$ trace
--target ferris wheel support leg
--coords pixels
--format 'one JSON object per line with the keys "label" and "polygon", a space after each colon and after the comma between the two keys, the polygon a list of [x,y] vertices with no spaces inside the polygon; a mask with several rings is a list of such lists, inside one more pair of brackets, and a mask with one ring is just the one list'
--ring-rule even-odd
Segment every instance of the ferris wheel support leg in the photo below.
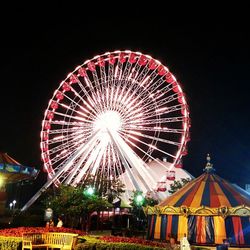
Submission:
{"label": "ferris wheel support leg", "polygon": [[76,151],[72,157],[68,159],[64,166],[57,172],[55,173],[51,179],[47,181],[33,197],[24,205],[20,211],[22,212],[24,211],[32,205],[40,196],[55,180],[59,178],[59,176],[69,168],[69,163],[73,161],[88,148],[89,144],[91,144],[95,139],[97,133],[94,133],[88,142],[88,143],[85,144]]}
{"label": "ferris wheel support leg", "polygon": [[145,178],[141,175],[137,169],[137,168],[136,164],[141,166],[144,167],[143,164],[141,165],[135,155],[132,154],[128,155],[129,148],[125,146],[127,146],[127,145],[121,138],[119,135],[108,130],[110,136],[119,153],[123,159],[123,161],[126,166],[125,166],[128,171],[129,174],[136,186],[135,186],[137,190],[141,191],[141,187],[140,189],[137,182],[135,179],[130,167],[129,168],[128,162],[133,168],[133,170],[136,175],[147,191],[152,191],[152,189],[145,180]]}
{"label": "ferris wheel support leg", "polygon": [[63,173],[65,168],[67,167],[65,166],[62,170],[58,172],[42,186],[36,194],[24,205],[20,211],[23,212],[31,206],[40,196],[58,177]]}

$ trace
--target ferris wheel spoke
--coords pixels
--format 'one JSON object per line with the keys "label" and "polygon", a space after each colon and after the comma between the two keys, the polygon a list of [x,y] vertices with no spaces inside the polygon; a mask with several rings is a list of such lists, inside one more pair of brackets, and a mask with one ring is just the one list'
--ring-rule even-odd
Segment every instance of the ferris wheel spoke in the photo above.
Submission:
{"label": "ferris wheel spoke", "polygon": [[[89,123],[93,123],[93,120],[89,120],[84,118],[80,116],[66,114],[61,112],[54,112],[55,115],[59,115],[60,117],[69,118],[71,120],[81,121],[84,122]],[[81,113],[77,112],[75,112],[79,114]]]}
{"label": "ferris wheel spoke", "polygon": [[[59,130],[54,131],[50,131],[49,135],[50,135],[49,143],[47,144],[51,144],[61,142],[65,143],[65,142],[70,140],[73,141],[77,141],[82,138],[88,138],[91,134],[93,132],[88,129],[82,129],[80,130],[71,130],[73,131],[68,130],[67,132],[63,133]],[[58,131],[61,133],[54,133]],[[56,136],[51,136],[51,135],[55,135]]]}
{"label": "ferris wheel spoke", "polygon": [[119,101],[121,101],[123,94],[128,85],[129,81],[128,80],[129,75],[132,69],[132,64],[128,59],[127,62],[121,78],[122,82],[123,80],[123,85],[121,93],[119,99]]}
{"label": "ferris wheel spoke", "polygon": [[112,104],[112,100],[111,99],[113,95],[111,93],[112,88],[114,80],[114,67],[113,63],[109,63],[108,65],[108,69],[107,84],[107,94],[106,99],[107,97],[106,103],[107,101],[107,107],[110,109],[112,109],[111,102]]}
{"label": "ferris wheel spoke", "polygon": [[113,96],[112,101],[113,99],[112,107],[114,107],[114,110],[117,110],[117,106],[119,97],[121,90],[121,86],[123,81],[121,80],[123,73],[122,66],[123,68],[123,60],[122,62],[120,58],[118,58],[118,62],[115,68],[114,83],[115,88],[116,86],[116,90],[113,91]]}
{"label": "ferris wheel spoke", "polygon": [[74,178],[73,185],[79,184],[78,183],[80,182],[84,175],[87,171],[89,169],[90,169],[96,159],[98,151],[98,150],[95,149],[95,146],[94,146],[91,151],[89,156],[86,162],[84,163],[86,164],[82,164],[82,167],[79,172],[75,179]]}
{"label": "ferris wheel spoke", "polygon": [[[82,84],[78,77],[77,77],[73,74],[71,74],[71,77],[74,76],[75,82],[70,85],[66,88],[68,89],[62,91],[61,93],[60,100],[65,98],[71,102],[71,105],[77,106],[81,109],[91,113],[96,113],[96,109],[92,108],[96,106],[93,101],[91,97],[88,92]],[[77,97],[79,102],[80,99],[90,111],[85,110],[87,109],[81,105],[70,97],[70,94],[73,93],[75,97]],[[77,91],[76,89],[75,91],[76,86],[79,86],[83,94],[84,92],[84,95],[81,94],[80,96]],[[69,85],[65,82],[62,82],[60,86],[61,87],[63,87],[65,83],[67,85],[65,86]],[[61,104],[61,102],[58,103]]]}
{"label": "ferris wheel spoke", "polygon": [[[130,104],[132,100],[133,103],[137,101],[140,95],[136,96],[138,97],[133,98],[137,92],[138,93],[144,94],[146,91],[148,94],[147,88],[142,86],[149,82],[153,81],[150,78],[151,75],[147,75],[149,76],[145,76],[145,77],[141,82],[137,82],[137,78],[133,80],[131,86],[128,90],[126,94],[123,99],[123,100],[125,104],[126,105]],[[141,76],[137,74],[136,77],[140,77]],[[137,85],[135,88],[134,85],[137,84]],[[154,75],[153,73],[152,75]],[[147,96],[148,98],[148,95]]]}
{"label": "ferris wheel spoke", "polygon": [[96,141],[92,141],[92,142],[89,146],[87,150],[81,155],[80,155],[78,160],[71,172],[66,181],[66,184],[69,184],[73,182],[73,179],[77,177],[80,172],[83,172],[81,173],[85,174],[87,169],[85,165],[84,167],[84,161],[86,160],[90,153],[93,149],[96,143]]}
{"label": "ferris wheel spoke", "polygon": [[130,125],[135,124],[138,126],[142,126],[146,125],[157,124],[174,123],[178,123],[183,122],[186,120],[185,117],[183,117],[179,116],[179,117],[160,118],[151,119],[147,119],[141,120],[141,124],[140,122],[134,123],[130,120],[131,121],[126,121],[126,125]]}
{"label": "ferris wheel spoke", "polygon": [[[75,147],[75,145],[78,145],[85,142],[86,140],[86,138],[81,134],[74,134],[76,135],[66,136],[68,137],[63,137],[61,141],[61,144],[55,147],[51,148],[48,152],[51,154],[53,154],[59,151],[64,151],[71,147]],[[56,141],[53,141],[53,139],[48,142],[48,145],[50,145],[54,143],[56,143]],[[88,136],[91,137],[91,134]]]}
{"label": "ferris wheel spoke", "polygon": [[[137,79],[134,79],[134,84],[132,84],[129,93],[132,89],[132,92],[128,98],[126,98],[125,104],[132,105],[131,102],[133,103],[136,102],[140,95],[136,96],[136,94],[141,93],[144,91],[142,86],[147,82],[149,81],[150,77],[151,76],[146,76],[146,73],[150,70],[146,68],[144,68],[141,73],[137,76]],[[145,75],[145,79],[144,77]]]}
{"label": "ferris wheel spoke", "polygon": [[[91,114],[93,117],[93,114],[96,114],[96,110],[92,107],[94,107],[93,103],[90,98],[86,98],[88,99],[86,100],[83,98],[84,96],[79,95],[75,90],[72,84],[71,86],[71,92],[79,99],[77,100],[81,100],[88,109],[87,109],[71,98],[67,93],[68,92],[62,92],[64,97],[65,98],[70,101],[70,106],[77,107],[82,110],[86,113]],[[65,106],[69,106],[63,103],[59,102],[59,105],[65,108]]]}
{"label": "ferris wheel spoke", "polygon": [[145,112],[144,115],[145,115],[144,118],[146,120],[149,118],[153,117],[157,115],[158,116],[170,114],[170,113],[175,112],[179,110],[181,110],[187,106],[183,104],[179,104],[177,105],[166,107],[159,108],[155,110],[155,113],[153,110]]}
{"label": "ferris wheel spoke", "polygon": [[87,138],[91,136],[91,133],[89,133],[84,136],[83,135],[81,132],[76,132],[78,133],[74,133],[67,135],[61,135],[54,137],[49,140],[48,145],[53,146],[53,144],[64,143],[62,144],[68,145],[75,144],[79,143],[78,144],[83,141]]}
{"label": "ferris wheel spoke", "polygon": [[127,130],[129,131],[125,131],[127,132],[127,136],[130,136],[132,134],[145,138],[150,139],[154,141],[163,142],[163,143],[172,145],[179,146],[181,145],[181,143],[176,141],[168,140],[161,138],[157,137],[144,134],[143,133],[131,130]]}
{"label": "ferris wheel spoke", "polygon": [[[50,160],[51,164],[54,164],[59,161],[64,157],[64,158],[71,154],[72,152],[76,147],[75,148],[76,144],[74,143],[70,144],[64,145],[60,145],[49,150],[47,153],[49,153],[51,157],[50,156]],[[57,154],[57,155],[54,154],[58,153]],[[61,157],[58,157],[59,156]]]}
{"label": "ferris wheel spoke", "polygon": [[[172,102],[178,99],[179,95],[178,94],[175,94],[168,96],[160,100],[159,101],[155,100],[156,102],[157,108],[161,108],[163,105],[165,108],[166,104],[167,104]],[[156,106],[151,103],[147,103],[143,108],[147,111],[145,112],[154,111]],[[135,107],[136,109],[136,106]]]}
{"label": "ferris wheel spoke", "polygon": [[126,101],[128,97],[130,100],[131,93],[133,88],[136,81],[135,82],[136,77],[138,77],[141,66],[139,65],[138,60],[131,70],[130,75],[129,73],[128,80],[127,79],[126,83],[124,87],[125,89],[129,84],[129,87],[125,93],[124,97],[122,98],[122,102],[126,104]]}
{"label": "ferris wheel spoke", "polygon": [[72,127],[70,128],[65,129],[67,128],[62,129],[64,128],[58,129],[53,129],[52,131],[52,128],[49,132],[49,135],[55,134],[68,133],[72,133],[78,131],[80,129],[84,132],[91,130],[89,128],[85,130],[81,128],[85,128],[83,127]]}
{"label": "ferris wheel spoke", "polygon": [[86,90],[82,84],[81,83],[82,88],[82,92],[83,90],[86,95],[87,93],[88,98],[91,102],[93,105],[91,106],[95,106],[95,108],[98,112],[102,112],[101,111],[100,103],[96,100],[98,100],[98,97],[95,89],[88,75],[86,74],[83,79],[84,79],[84,80],[90,91],[91,95],[89,95],[87,90]]}
{"label": "ferris wheel spoke", "polygon": [[117,170],[118,172],[118,176],[122,174],[124,172],[124,168],[120,158],[119,155],[119,153],[117,149],[116,151],[114,144],[112,147],[113,149],[116,161],[115,160],[116,170],[114,168],[113,172],[114,170],[114,174],[117,174],[115,171]]}
{"label": "ferris wheel spoke", "polygon": [[150,127],[142,126],[144,127],[140,126],[142,127],[134,125],[132,126],[124,126],[124,130],[128,131],[132,130],[141,131],[152,131],[166,133],[177,133],[181,134],[185,131],[182,129],[172,129],[165,127],[160,126]]}
{"label": "ferris wheel spoke", "polygon": [[[143,144],[148,146],[150,148],[157,151],[165,154],[173,158],[175,158],[175,156],[171,154],[170,154],[167,152],[158,148],[154,145],[152,144],[148,144],[144,142],[136,137],[131,135],[129,135],[127,136]],[[125,140],[131,142],[129,143],[134,145],[133,146],[137,148],[142,152],[144,152],[142,153],[149,155],[144,150],[135,144],[130,141],[129,139],[124,137]]]}
{"label": "ferris wheel spoke", "polygon": [[102,88],[102,92],[104,92],[104,90],[107,84],[107,81],[105,69],[105,61],[102,62],[104,62],[103,66],[101,63],[100,70],[101,80],[100,78],[101,82],[101,86],[100,87]]}
{"label": "ferris wheel spoke", "polygon": [[122,154],[127,162],[129,163],[132,168],[131,170],[136,178],[137,178],[137,183],[138,181],[143,184],[146,189],[146,190],[150,191],[152,187],[154,182],[151,176],[150,175],[143,166],[144,164],[143,162],[135,153],[126,143],[122,138],[121,136],[116,133],[111,133],[109,132],[113,142],[114,142],[116,147]]}
{"label": "ferris wheel spoke", "polygon": [[[161,163],[158,159],[153,157],[152,154],[149,153],[144,150],[136,144],[131,141],[128,137],[131,137],[129,138],[136,140],[134,141],[138,141],[143,144],[147,146],[151,146],[149,147],[153,149],[153,151],[158,149],[155,146],[151,145],[149,145],[146,143],[131,135],[130,135],[127,137],[122,136],[124,137],[122,138],[134,147],[137,148],[146,155],[152,160],[157,161],[157,163],[161,165],[168,170],[170,170],[169,167],[168,167]],[[167,155],[173,158],[175,158],[175,156],[169,155],[169,154]],[[161,153],[167,154],[164,151]]]}
{"label": "ferris wheel spoke", "polygon": [[51,153],[50,162],[51,165],[54,165],[54,169],[53,170],[55,171],[59,169],[59,166],[55,166],[55,164],[59,164],[58,163],[63,161],[64,158],[65,160],[74,153],[77,148],[76,145],[73,146],[60,151],[57,151],[57,154],[54,153],[56,153],[55,151],[53,152],[54,154]]}
{"label": "ferris wheel spoke", "polygon": [[91,170],[91,175],[97,176],[98,170],[99,170],[99,166],[101,166],[101,162],[102,158],[105,154],[105,153],[107,146],[107,141],[103,141],[99,144],[103,144],[95,151],[97,151],[96,153],[96,157],[94,163],[93,161],[93,166]]}
{"label": "ferris wheel spoke", "polygon": [[67,110],[73,111],[73,112],[78,114],[89,119],[89,115],[86,114],[80,111],[76,110],[75,109],[74,105],[73,107],[69,105],[61,104],[61,106],[65,108]]}
{"label": "ferris wheel spoke", "polygon": [[[148,96],[147,92],[142,90],[132,101],[128,103],[128,108],[130,109],[132,106],[132,109],[136,109],[138,105],[139,106],[143,104],[144,106],[146,102],[146,104],[147,106],[152,105],[150,106],[158,105],[158,104],[157,100],[162,97],[162,96],[167,94],[170,89],[167,87],[165,87],[166,89],[165,93],[162,89],[161,94],[157,93],[155,93],[152,91],[150,95],[150,98],[148,98]],[[168,98],[170,97],[169,95]],[[138,103],[137,101],[138,99]]]}
{"label": "ferris wheel spoke", "polygon": [[119,83],[119,87],[117,89],[117,96],[119,91],[119,95],[118,98],[117,103],[121,103],[122,102],[122,98],[124,94],[124,92],[128,86],[129,81],[127,80],[131,71],[132,67],[132,62],[131,64],[130,60],[127,60],[124,71],[122,71]]}
{"label": "ferris wheel spoke", "polygon": [[87,142],[83,143],[82,143],[77,147],[72,155],[68,157],[67,165],[68,163],[71,167],[73,165],[75,160],[80,157],[80,155],[84,153],[92,143],[92,142],[96,140],[96,138],[97,132],[95,133],[91,136]]}
{"label": "ferris wheel spoke", "polygon": [[171,86],[171,84],[166,83],[164,76],[161,76],[160,78],[153,82],[153,80],[158,76],[155,72],[154,78],[153,79],[149,78],[147,82],[147,86],[146,84],[144,88],[143,87],[139,96],[144,94],[147,93],[152,93],[149,95],[154,96],[155,96],[160,88],[160,92],[167,93],[172,89]]}
{"label": "ferris wheel spoke", "polygon": [[86,123],[82,122],[73,122],[62,120],[57,120],[53,121],[54,120],[50,121],[50,124],[56,125],[67,126],[76,126],[81,127]]}

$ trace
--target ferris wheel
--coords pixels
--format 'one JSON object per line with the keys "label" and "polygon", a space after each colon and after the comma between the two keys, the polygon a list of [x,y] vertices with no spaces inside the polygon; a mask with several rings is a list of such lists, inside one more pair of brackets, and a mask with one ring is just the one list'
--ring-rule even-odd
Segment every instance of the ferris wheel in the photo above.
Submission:
{"label": "ferris wheel", "polygon": [[159,61],[141,52],[121,51],[108,52],[86,61],[71,72],[67,76],[58,86],[49,102],[42,121],[41,140],[40,144],[42,159],[44,163],[44,169],[48,174],[49,180],[47,186],[52,182],[58,185],[62,183],[73,185],[79,185],[90,175],[111,179],[118,178],[124,181],[124,174],[135,190],[151,189],[154,181],[148,170],[147,160],[157,160],[162,156],[166,157],[172,166],[178,163],[183,155],[187,153],[187,143],[189,139],[189,131],[190,123],[188,105],[182,88],[168,68]]}

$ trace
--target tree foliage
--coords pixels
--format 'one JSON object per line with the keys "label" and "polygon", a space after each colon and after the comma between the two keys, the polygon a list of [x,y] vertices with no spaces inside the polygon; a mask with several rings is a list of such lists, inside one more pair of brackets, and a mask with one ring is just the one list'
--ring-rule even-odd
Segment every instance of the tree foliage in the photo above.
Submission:
{"label": "tree foliage", "polygon": [[[61,184],[61,185],[57,187],[53,186],[45,191],[42,197],[42,202],[45,207],[46,208],[50,207],[53,211],[56,216],[60,215],[64,215],[69,223],[72,224],[68,226],[72,226],[80,221],[85,221],[85,225],[88,220],[91,213],[96,211],[97,212],[105,210],[113,205],[111,203],[115,197],[119,197],[124,190],[123,188],[124,186],[120,181],[115,179],[111,181],[105,178],[98,180],[93,176],[89,176],[84,183],[80,186],[72,187],[74,186]],[[94,188],[95,192],[91,195],[86,194],[86,189],[90,186]]]}
{"label": "tree foliage", "polygon": [[[137,230],[140,229],[144,229],[147,223],[146,222],[146,216],[143,210],[143,207],[149,206],[153,206],[157,204],[158,204],[158,200],[154,199],[151,195],[147,194],[146,195],[141,191],[133,191],[133,192],[129,200],[130,200],[131,209],[131,213],[133,217],[133,221],[131,223],[131,228],[133,228]],[[144,198],[142,199],[140,198],[138,203],[138,201],[137,197],[140,196]]]}
{"label": "tree foliage", "polygon": [[192,180],[189,178],[181,178],[181,179],[176,181],[176,179],[173,184],[170,184],[170,188],[169,193],[172,194],[174,193],[183,187]]}

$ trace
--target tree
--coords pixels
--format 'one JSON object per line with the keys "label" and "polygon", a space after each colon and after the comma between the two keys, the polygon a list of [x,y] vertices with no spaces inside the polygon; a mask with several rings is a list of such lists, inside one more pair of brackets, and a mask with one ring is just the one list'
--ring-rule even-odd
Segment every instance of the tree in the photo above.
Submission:
{"label": "tree", "polygon": [[95,186],[98,191],[98,192],[101,197],[105,197],[111,204],[115,198],[119,198],[121,195],[121,194],[125,192],[125,184],[122,183],[120,179],[116,178],[114,178],[111,180],[108,178],[103,176],[99,181],[97,177],[97,181],[95,182]]}
{"label": "tree", "polygon": [[135,219],[135,222],[131,225],[132,229],[133,227],[136,229],[140,228],[143,229],[147,223],[146,222],[146,216],[143,210],[143,207],[149,206],[153,206],[157,204],[158,204],[158,200],[154,199],[151,195],[147,194],[148,195],[144,195],[142,191],[133,191],[133,193],[130,199],[131,211],[132,214]]}
{"label": "tree", "polygon": [[86,228],[89,221],[89,217],[92,212],[97,211],[105,210],[112,205],[104,198],[100,197],[98,193],[94,193],[89,195],[87,195],[85,191],[86,187],[81,186],[75,187],[69,185],[65,185],[61,184],[53,193],[51,189],[49,189],[44,196],[43,203],[46,207],[50,207],[54,212],[54,214],[59,215],[64,215],[66,222],[70,227],[75,227],[80,224],[82,228]]}
{"label": "tree", "polygon": [[96,211],[99,215],[100,211],[106,210],[108,207],[112,207],[111,203],[115,197],[119,197],[122,192],[124,192],[124,186],[119,179],[108,180],[107,178],[99,178],[95,176],[88,176],[83,183],[79,186],[74,187],[70,185],[66,185],[62,184],[58,187],[53,186],[46,190],[42,197],[42,202],[46,208],[51,207],[56,215],[64,215],[66,222],[70,227],[74,227],[80,225],[82,229],[88,227],[91,213]]}
{"label": "tree", "polygon": [[180,189],[192,180],[189,178],[181,178],[181,179],[176,181],[176,179],[173,184],[170,184],[170,188],[169,193],[172,194],[179,190]]}

